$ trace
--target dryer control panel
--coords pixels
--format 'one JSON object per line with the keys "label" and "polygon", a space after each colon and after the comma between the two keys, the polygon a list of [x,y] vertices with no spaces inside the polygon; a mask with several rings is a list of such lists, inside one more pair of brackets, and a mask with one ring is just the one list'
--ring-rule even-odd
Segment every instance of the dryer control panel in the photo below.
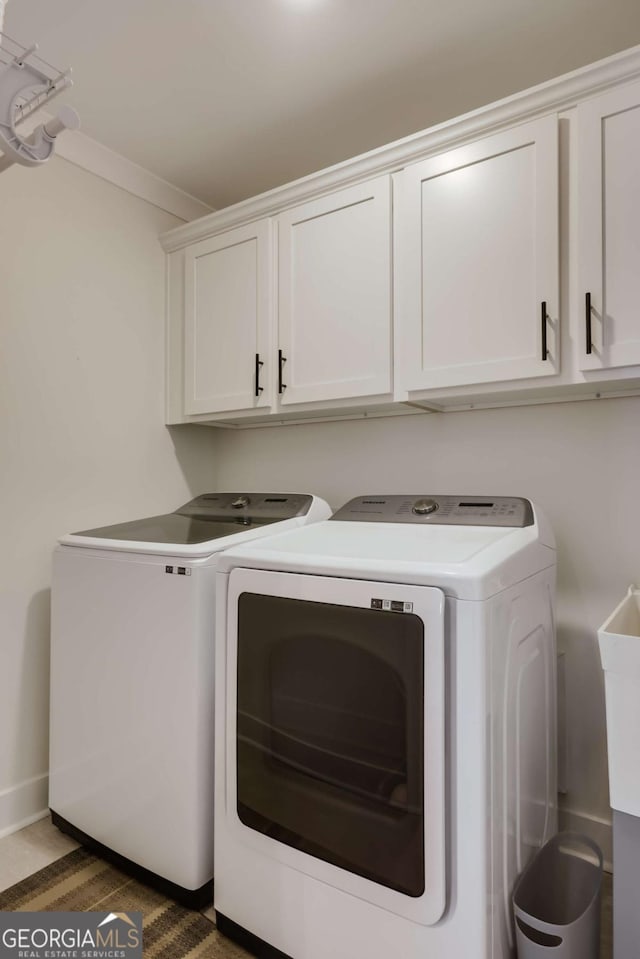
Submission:
{"label": "dryer control panel", "polygon": [[423,525],[450,525],[512,527],[526,527],[534,524],[532,504],[526,499],[518,497],[490,496],[466,496],[423,494],[408,495],[373,495],[356,497],[346,504],[331,517],[332,521],[411,523]]}

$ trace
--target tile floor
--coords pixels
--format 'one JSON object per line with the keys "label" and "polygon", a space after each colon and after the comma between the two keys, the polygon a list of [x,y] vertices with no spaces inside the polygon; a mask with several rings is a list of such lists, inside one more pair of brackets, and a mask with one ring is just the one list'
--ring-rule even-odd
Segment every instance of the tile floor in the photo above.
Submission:
{"label": "tile floor", "polygon": [[51,822],[48,816],[19,831],[0,839],[0,891],[4,890],[48,865],[78,847],[78,843],[60,832]]}
{"label": "tile floor", "polygon": [[[62,834],[46,817],[20,831],[0,840],[0,892],[49,864],[77,847],[77,842]],[[603,886],[602,909],[602,930],[600,959],[612,959],[612,877],[605,873]],[[203,913],[213,921],[214,916],[212,907]]]}

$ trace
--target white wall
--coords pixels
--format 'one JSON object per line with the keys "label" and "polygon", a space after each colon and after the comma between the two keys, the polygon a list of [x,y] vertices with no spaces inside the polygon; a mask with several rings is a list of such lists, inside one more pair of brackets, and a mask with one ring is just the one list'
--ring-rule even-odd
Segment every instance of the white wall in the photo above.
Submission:
{"label": "white wall", "polygon": [[39,170],[13,167],[0,175],[0,595],[0,835],[46,808],[48,753],[48,686],[50,558],[56,537],[68,531],[172,509],[213,484],[212,451],[197,428],[169,432],[164,426],[164,260],[157,235],[182,221],[57,157]]}
{"label": "white wall", "polygon": [[558,647],[566,651],[568,741],[566,823],[590,832],[610,856],[609,811],[603,681],[597,645],[597,628],[623,596],[630,582],[640,582],[640,397],[485,411],[414,416],[243,431],[215,431],[218,489],[227,487],[289,489],[317,492],[336,508],[353,495],[372,493],[443,493],[524,495],[542,506],[554,526],[558,547]]}

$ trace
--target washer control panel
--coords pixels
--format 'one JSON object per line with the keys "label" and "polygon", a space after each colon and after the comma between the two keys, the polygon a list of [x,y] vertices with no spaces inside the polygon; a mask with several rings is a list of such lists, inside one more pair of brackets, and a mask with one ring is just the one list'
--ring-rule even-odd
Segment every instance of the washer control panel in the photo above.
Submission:
{"label": "washer control panel", "polygon": [[240,516],[249,515],[257,522],[273,522],[307,514],[312,502],[312,496],[307,494],[275,493],[254,493],[239,492],[235,493],[216,493],[202,494],[180,508],[176,512],[184,516],[190,516],[223,521],[232,519],[236,522]]}
{"label": "washer control panel", "polygon": [[420,494],[408,495],[375,495],[355,497],[335,513],[331,519],[339,521],[391,523],[411,523],[429,525],[459,525],[472,526],[523,527],[533,525],[534,519],[531,503],[526,499],[518,497],[490,496],[461,496]]}

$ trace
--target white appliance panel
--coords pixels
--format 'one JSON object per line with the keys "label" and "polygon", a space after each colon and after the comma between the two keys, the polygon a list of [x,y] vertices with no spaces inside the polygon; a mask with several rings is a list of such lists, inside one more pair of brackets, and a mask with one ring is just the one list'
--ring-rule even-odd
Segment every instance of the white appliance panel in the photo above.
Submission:
{"label": "white appliance panel", "polygon": [[279,532],[261,541],[236,548],[220,556],[220,568],[226,571],[238,565],[303,573],[374,579],[397,583],[436,586],[461,599],[483,600],[536,573],[539,569],[556,565],[552,536],[541,539],[539,526],[522,528],[439,526],[429,527],[396,523],[336,522],[332,520],[315,524],[308,529]]}
{"label": "white appliance panel", "polygon": [[275,856],[283,864],[422,924],[434,924],[445,909],[445,787],[444,764],[445,705],[444,698],[444,596],[440,590],[376,582],[331,579],[318,576],[291,576],[275,572],[235,569],[230,576],[227,611],[227,690],[237,690],[237,665],[238,599],[244,592],[370,610],[373,598],[411,604],[413,614],[424,624],[424,801],[426,809],[424,855],[425,891],[420,897],[412,898],[268,838],[243,824],[238,817],[236,806],[237,780],[237,714],[236,697],[228,695],[226,705],[226,794],[227,826],[242,843],[265,855]]}
{"label": "white appliance panel", "polygon": [[72,824],[116,852],[187,889],[197,889],[212,877],[214,852],[200,838],[207,829],[210,809],[206,799],[213,789],[213,757],[197,733],[213,726],[213,643],[207,625],[214,619],[214,566],[190,566],[188,575],[166,574],[165,567],[171,557],[140,557],[138,561],[121,563],[116,553],[57,547],[54,564],[52,630],[52,705],[56,710],[56,728],[51,743],[50,807]]}

